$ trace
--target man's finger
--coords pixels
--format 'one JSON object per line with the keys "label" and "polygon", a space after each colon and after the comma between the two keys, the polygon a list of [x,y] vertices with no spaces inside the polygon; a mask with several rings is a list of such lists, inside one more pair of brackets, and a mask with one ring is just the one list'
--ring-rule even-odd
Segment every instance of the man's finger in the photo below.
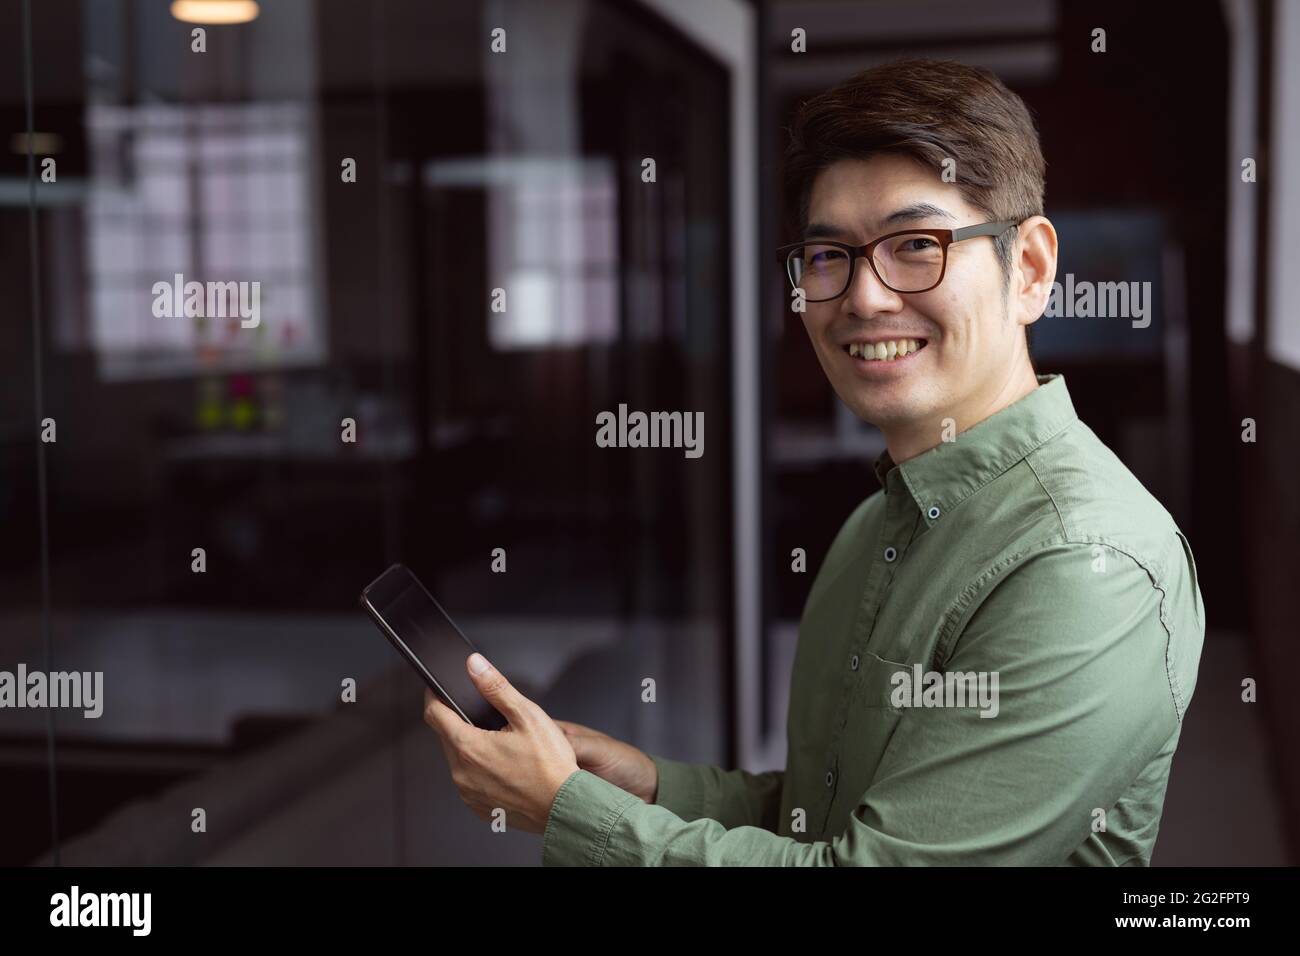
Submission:
{"label": "man's finger", "polygon": [[467,660],[467,668],[471,678],[482,696],[513,725],[521,726],[527,723],[529,716],[530,701],[511,685],[509,681],[479,653],[475,651]]}
{"label": "man's finger", "polygon": [[431,689],[426,688],[425,694],[424,719],[441,737],[456,745],[465,731],[469,727],[462,718],[435,695]]}

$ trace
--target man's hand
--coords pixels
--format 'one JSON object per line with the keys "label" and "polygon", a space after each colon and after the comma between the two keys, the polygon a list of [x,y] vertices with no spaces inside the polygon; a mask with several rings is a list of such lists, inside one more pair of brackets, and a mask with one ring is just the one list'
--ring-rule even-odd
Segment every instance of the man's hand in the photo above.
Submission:
{"label": "man's hand", "polygon": [[483,820],[490,821],[495,810],[504,809],[508,826],[535,833],[544,832],[554,799],[562,783],[579,768],[574,750],[563,731],[538,705],[523,696],[477,652],[467,659],[467,669],[480,694],[506,718],[508,726],[498,731],[483,730],[470,725],[426,688],[424,719],[438,734],[455,784],[463,801]]}
{"label": "man's hand", "polygon": [[586,726],[566,721],[554,721],[567,736],[574,750],[579,767],[590,772],[639,797],[648,804],[656,800],[658,779],[657,769],[651,758],[638,748]]}

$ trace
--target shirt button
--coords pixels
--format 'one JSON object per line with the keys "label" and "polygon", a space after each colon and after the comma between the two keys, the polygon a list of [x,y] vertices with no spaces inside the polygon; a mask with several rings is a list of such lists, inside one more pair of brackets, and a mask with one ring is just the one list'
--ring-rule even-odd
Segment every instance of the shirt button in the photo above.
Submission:
{"label": "shirt button", "polygon": [[829,789],[833,784],[833,771],[828,771],[826,775],[826,785]]}
{"label": "shirt button", "polygon": [[938,518],[940,514],[940,508],[936,505],[932,505],[928,510],[927,514],[930,519],[933,520]]}
{"label": "shirt button", "polygon": [[860,661],[859,655],[854,654],[851,659],[851,669],[855,671],[858,669]]}
{"label": "shirt button", "polygon": [[886,562],[893,562],[897,556],[897,550],[892,546],[888,546],[884,552],[884,558]]}

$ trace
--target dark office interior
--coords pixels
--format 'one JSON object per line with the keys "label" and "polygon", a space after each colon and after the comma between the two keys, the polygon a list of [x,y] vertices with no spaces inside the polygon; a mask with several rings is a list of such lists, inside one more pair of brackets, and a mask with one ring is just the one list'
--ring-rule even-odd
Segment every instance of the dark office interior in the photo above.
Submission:
{"label": "dark office interior", "polygon": [[[1173,768],[1154,865],[1278,865],[1300,860],[1300,725],[1283,677],[1298,668],[1291,551],[1300,540],[1295,424],[1300,413],[1300,349],[1279,235],[1300,204],[1279,166],[1300,148],[1282,104],[1298,109],[1284,0],[1195,0],[1177,6],[1120,2],[718,0],[693,28],[669,0],[265,1],[252,23],[209,27],[203,55],[164,0],[39,0],[26,24],[20,0],[0,0],[0,275],[9,305],[0,334],[0,665],[105,672],[104,716],[21,710],[0,711],[0,864],[538,865],[538,838],[473,828],[419,709],[423,686],[359,610],[358,591],[395,560],[410,566],[495,663],[548,711],[675,758],[760,770],[783,765],[785,699],[798,621],[813,575],[791,573],[791,550],[805,548],[813,570],[848,513],[878,487],[871,465],[884,440],[837,400],[785,299],[785,279],[769,250],[788,240],[789,203],[780,186],[785,129],[798,102],[855,71],[904,55],[944,56],[992,68],[1033,110],[1047,161],[1047,211],[1061,235],[1061,273],[1152,282],[1154,320],[1140,332],[1065,318],[1039,321],[1032,350],[1038,370],[1064,373],[1080,416],[1169,510],[1194,546],[1208,622],[1198,686]],[[703,411],[708,451],[698,459],[611,451],[592,442],[596,414],[620,407]],[[262,325],[151,319],[151,284],[177,274],[213,279],[262,278]],[[712,13],[745,26],[739,62],[719,51]],[[748,170],[752,219],[737,218],[737,169]],[[27,146],[29,92],[40,142],[33,181]],[[1246,187],[1235,174],[1241,156],[1260,156],[1258,181]],[[492,28],[505,27],[512,56],[492,55]],[[491,290],[509,287],[515,308],[494,313]],[[793,28],[810,35],[808,54],[790,52]],[[209,817],[201,839],[188,826],[196,805]],[[658,704],[642,703],[644,676],[656,677]],[[1088,47],[1095,26],[1108,31],[1104,56]],[[39,181],[42,156],[56,160],[57,180]],[[357,681],[357,703],[340,703],[343,680]],[[1257,681],[1258,703],[1242,702],[1243,679]],[[42,420],[57,422],[57,442],[41,440]],[[346,417],[360,439],[338,441]]]}

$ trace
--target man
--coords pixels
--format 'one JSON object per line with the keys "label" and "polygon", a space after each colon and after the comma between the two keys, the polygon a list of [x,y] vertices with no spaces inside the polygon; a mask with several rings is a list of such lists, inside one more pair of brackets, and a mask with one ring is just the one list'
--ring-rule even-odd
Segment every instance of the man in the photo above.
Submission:
{"label": "man", "polygon": [[881,428],[887,448],[874,463],[882,488],[857,506],[833,541],[806,600],[792,677],[786,770],[755,774],[687,764],[643,752],[582,726],[554,722],[489,668],[475,681],[520,733],[477,732],[431,701],[427,718],[438,729],[462,795],[485,820],[495,806],[542,834],[544,864],[939,865],[1149,865],[1172,759],[1196,680],[1205,615],[1189,545],[1169,515],[1075,413],[1063,376],[1036,374],[1028,350],[1028,327],[1043,313],[1056,271],[1057,236],[1043,213],[1044,163],[1032,120],[1022,102],[989,73],[953,63],[913,60],[867,70],[801,106],[786,164],[803,237],[782,251],[796,309],[832,388],[857,415]]}

